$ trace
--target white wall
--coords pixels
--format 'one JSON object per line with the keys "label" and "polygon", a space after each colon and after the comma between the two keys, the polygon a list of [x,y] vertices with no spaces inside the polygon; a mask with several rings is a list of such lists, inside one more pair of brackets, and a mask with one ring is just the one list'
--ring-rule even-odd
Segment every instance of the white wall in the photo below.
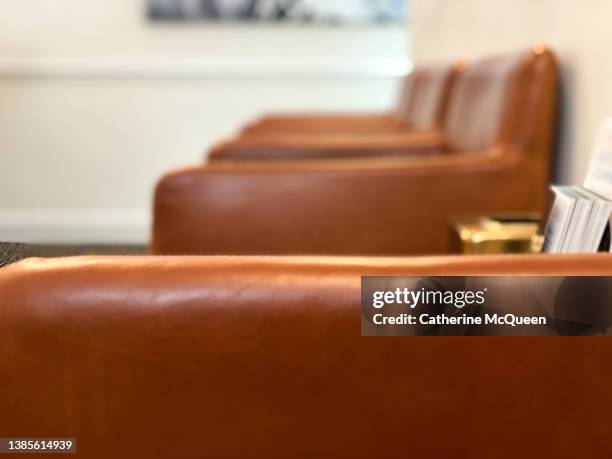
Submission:
{"label": "white wall", "polygon": [[266,111],[318,110],[383,110],[392,102],[398,77],[409,68],[407,35],[404,28],[349,27],[345,28],[196,24],[151,24],[145,20],[145,0],[0,0],[0,197],[0,240],[19,240],[29,242],[147,242],[149,229],[151,192],[158,177],[169,169],[201,162],[206,147],[235,131],[239,125]]}
{"label": "white wall", "polygon": [[584,177],[592,143],[603,118],[612,115],[612,60],[610,56],[610,46],[612,42],[612,29],[609,24],[612,13],[612,2],[603,0],[411,0],[412,20],[412,54],[415,61],[428,60],[442,60],[466,57],[471,58],[532,45],[540,41],[551,46],[560,58],[562,77],[562,101],[563,117],[561,125],[561,163],[560,180],[569,183],[581,183]]}

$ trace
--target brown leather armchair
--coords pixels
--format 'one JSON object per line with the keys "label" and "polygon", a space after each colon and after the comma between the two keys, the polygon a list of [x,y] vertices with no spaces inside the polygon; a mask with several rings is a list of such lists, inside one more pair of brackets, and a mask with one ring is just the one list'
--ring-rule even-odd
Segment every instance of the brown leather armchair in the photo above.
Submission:
{"label": "brown leather armchair", "polygon": [[47,260],[31,259],[0,269],[0,378],[2,382],[0,427],[3,437],[76,437],[78,457],[163,459],[168,458],[342,458],[468,457],[472,458],[561,457],[607,457],[609,450],[608,420],[612,414],[611,368],[612,342],[608,337],[506,337],[364,338],[360,336],[360,275],[612,275],[612,255],[588,256],[528,256],[403,259],[199,257],[82,258]]}
{"label": "brown leather armchair", "polygon": [[[531,117],[539,117],[541,111],[545,111],[550,118],[538,121],[536,137],[549,138],[553,129],[556,84],[557,80],[555,60],[551,52],[543,48],[534,48],[524,52],[484,59],[473,63],[464,71],[460,72],[448,87],[448,92],[440,91],[440,78],[432,78],[429,92],[417,84],[412,104],[416,118],[421,117],[421,122],[411,122],[416,126],[424,126],[423,120],[427,120],[434,126],[442,125],[442,129],[431,129],[423,133],[412,134],[409,130],[372,134],[366,136],[353,134],[313,135],[286,133],[271,135],[248,135],[222,143],[213,149],[209,156],[210,160],[259,159],[263,160],[300,159],[321,157],[408,156],[425,152],[438,154],[488,149],[497,143],[512,142],[521,123],[528,123]],[[443,110],[433,117],[432,110],[441,99]],[[450,94],[450,99],[440,98],[440,94]],[[546,104],[542,109],[537,104]]]}
{"label": "brown leather armchair", "polygon": [[183,170],[169,174],[160,181],[156,190],[151,251],[155,254],[232,254],[399,255],[447,253],[450,245],[448,222],[451,217],[466,214],[485,214],[499,212],[536,212],[543,207],[548,181],[548,163],[546,159],[518,152],[498,150],[485,153],[468,153],[445,157],[410,159],[293,162],[268,164],[220,164]]}
{"label": "brown leather armchair", "polygon": [[289,114],[267,115],[249,124],[243,129],[243,133],[272,130],[277,129],[282,130],[287,129],[291,130],[302,128],[306,130],[315,130],[324,127],[328,128],[332,125],[340,129],[357,126],[366,128],[390,125],[395,126],[403,126],[407,123],[405,118],[412,101],[412,95],[420,70],[413,70],[401,80],[396,108],[387,113],[344,113],[332,114],[328,113],[308,114]]}
{"label": "brown leather armchair", "polygon": [[422,66],[415,69],[404,79],[402,95],[396,114],[389,116],[346,115],[310,116],[267,117],[243,130],[241,138],[265,137],[293,135],[323,136],[330,135],[349,135],[356,136],[380,134],[404,134],[410,132],[440,130],[448,102],[448,98],[453,81],[462,68],[461,63],[452,65]]}

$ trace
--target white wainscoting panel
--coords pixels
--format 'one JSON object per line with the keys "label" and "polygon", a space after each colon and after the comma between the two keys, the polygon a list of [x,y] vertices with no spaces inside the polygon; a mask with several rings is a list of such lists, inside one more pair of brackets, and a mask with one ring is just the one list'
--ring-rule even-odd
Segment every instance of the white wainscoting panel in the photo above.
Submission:
{"label": "white wainscoting panel", "polygon": [[146,243],[149,238],[151,199],[155,183],[162,174],[171,169],[201,163],[210,146],[235,132],[243,124],[267,112],[324,111],[381,111],[391,107],[400,77],[410,69],[410,62],[398,59],[327,61],[255,61],[128,59],[37,59],[0,59],[0,150],[2,178],[0,182],[0,240],[46,243]]}

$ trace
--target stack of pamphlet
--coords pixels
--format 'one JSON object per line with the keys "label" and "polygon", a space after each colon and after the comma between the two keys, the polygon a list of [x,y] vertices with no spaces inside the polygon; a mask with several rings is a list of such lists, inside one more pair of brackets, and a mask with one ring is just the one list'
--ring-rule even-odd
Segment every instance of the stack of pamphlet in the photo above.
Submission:
{"label": "stack of pamphlet", "polygon": [[555,200],[548,219],[542,251],[549,253],[591,253],[599,251],[610,251],[610,223],[612,211],[612,118],[606,120],[595,145],[588,174],[583,186],[553,186]]}
{"label": "stack of pamphlet", "polygon": [[542,250],[548,253],[588,253],[597,252],[600,248],[608,227],[612,208],[612,201],[602,197],[582,187],[572,186],[555,186],[551,188],[555,193],[555,202],[550,214],[546,231],[544,243]]}

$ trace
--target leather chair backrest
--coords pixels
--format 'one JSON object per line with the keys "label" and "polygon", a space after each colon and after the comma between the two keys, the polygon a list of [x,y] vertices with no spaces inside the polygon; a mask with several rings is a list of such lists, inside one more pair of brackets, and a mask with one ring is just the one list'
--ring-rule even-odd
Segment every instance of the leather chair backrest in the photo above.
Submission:
{"label": "leather chair backrest", "polygon": [[461,64],[451,65],[425,66],[415,69],[412,73],[409,92],[408,101],[404,103],[404,109],[403,116],[412,130],[438,130],[442,128],[448,105],[450,95],[454,81],[461,69]]}
{"label": "leather chair backrest", "polygon": [[410,110],[411,105],[412,101],[412,97],[413,91],[417,77],[418,71],[415,69],[401,79],[399,91],[398,96],[398,100],[396,108],[396,113],[398,117],[405,118]]}
{"label": "leather chair backrest", "polygon": [[524,151],[544,152],[550,150],[551,139],[554,116],[556,85],[556,70],[555,59],[549,50],[537,47],[523,52],[483,59],[470,64],[457,78],[450,97],[449,107],[444,129],[447,137],[448,147],[450,151],[482,151],[498,146],[504,146]]}

